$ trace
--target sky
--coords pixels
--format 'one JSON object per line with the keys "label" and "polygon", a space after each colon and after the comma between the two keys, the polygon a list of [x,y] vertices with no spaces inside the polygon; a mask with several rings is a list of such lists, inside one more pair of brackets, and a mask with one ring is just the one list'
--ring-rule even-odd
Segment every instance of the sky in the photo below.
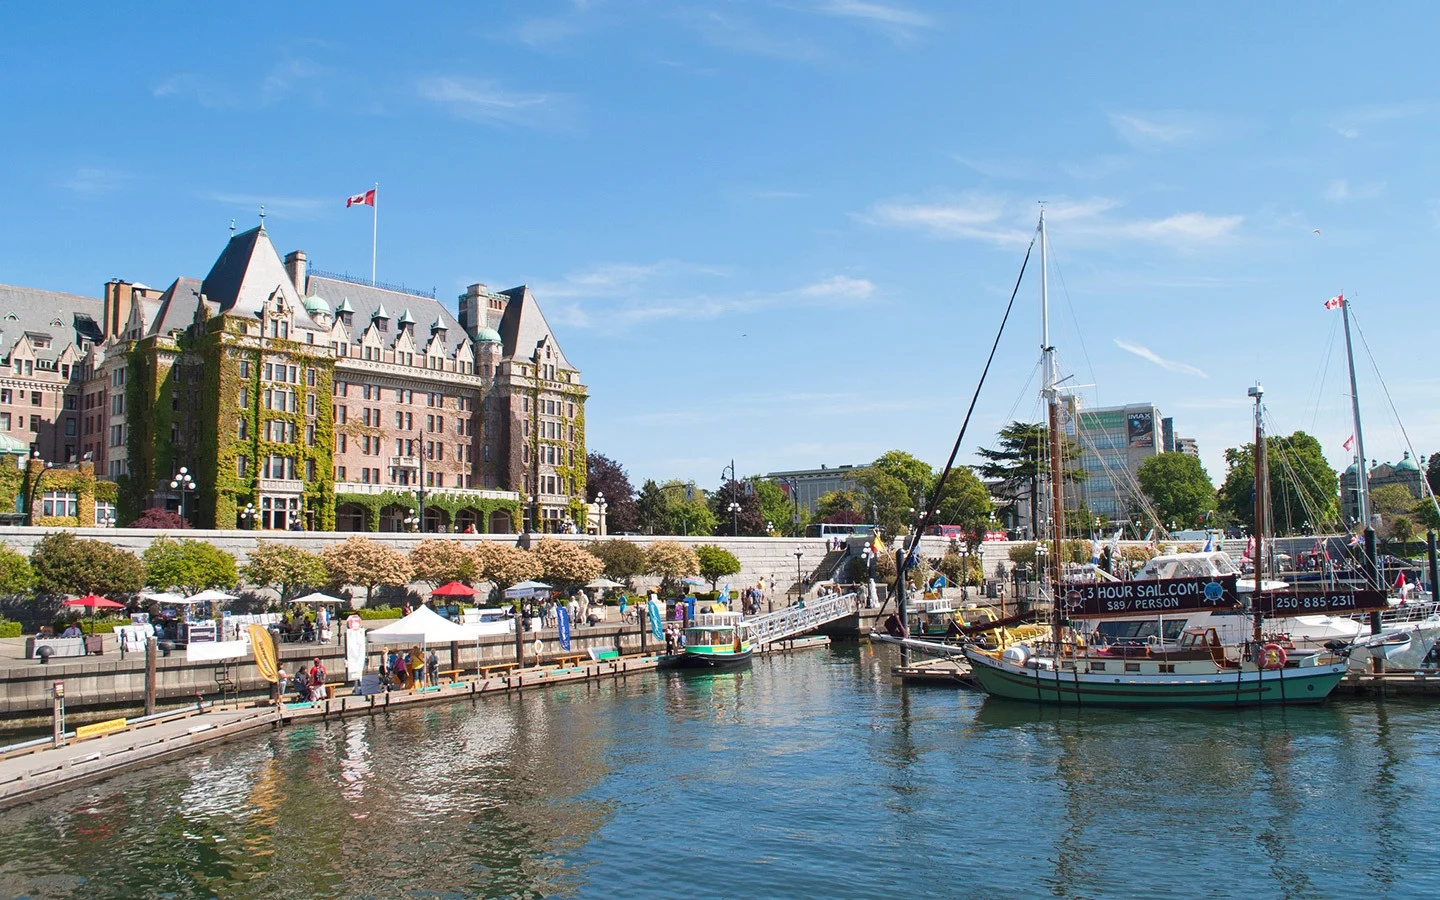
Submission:
{"label": "sky", "polygon": [[[1248,386],[1261,381],[1273,429],[1315,433],[1337,470],[1348,465],[1349,399],[1338,319],[1322,302],[1344,291],[1400,415],[1395,419],[1365,348],[1356,351],[1369,457],[1396,461],[1405,447],[1398,420],[1421,455],[1440,448],[1433,348],[1440,212],[1440,96],[1432,63],[1440,6],[1274,3],[959,4],[852,0],[528,3],[147,4],[143,15],[124,5],[3,4],[6,53],[0,55],[0,282],[97,296],[112,277],[163,287],[179,275],[203,277],[236,227],[264,222],[279,250],[304,249],[317,269],[369,276],[371,212],[345,208],[345,198],[378,183],[378,278],[455,297],[474,281],[500,289],[528,283],[588,387],[587,444],[624,464],[633,480],[684,478],[712,488],[731,459],[741,474],[866,462],[895,447],[940,466],[950,451],[1044,202],[1051,243],[1052,340],[1086,407],[1152,402],[1198,445],[1211,478],[1224,480],[1224,449],[1252,439]],[[1039,277],[1032,264],[961,451],[965,462],[1009,419],[1038,419]]]}

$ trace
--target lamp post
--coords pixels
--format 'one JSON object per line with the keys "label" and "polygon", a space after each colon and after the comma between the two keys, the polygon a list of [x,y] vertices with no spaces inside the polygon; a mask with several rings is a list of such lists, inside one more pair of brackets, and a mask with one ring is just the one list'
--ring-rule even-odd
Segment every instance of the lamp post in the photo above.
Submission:
{"label": "lamp post", "polygon": [[402,523],[407,530],[412,531],[417,531],[421,521],[420,517],[413,511],[403,519]]}
{"label": "lamp post", "polygon": [[180,514],[182,519],[186,519],[185,506],[186,493],[196,491],[196,485],[187,468],[182,466],[175,478],[170,481],[170,489],[179,491]]}
{"label": "lamp post", "polygon": [[796,588],[798,596],[803,597],[803,590],[801,564],[801,560],[804,552],[800,550],[796,550],[794,554],[797,564],[797,577]]}
{"label": "lamp post", "polygon": [[773,522],[767,520],[766,525],[766,536],[774,536],[774,526]]}
{"label": "lamp post", "polygon": [[1045,561],[1047,556],[1047,547],[1042,543],[1037,543],[1036,550],[1038,574],[1038,580],[1043,589],[1048,571]]}
{"label": "lamp post", "polygon": [[732,536],[738,536],[738,513],[742,507],[737,502],[733,501],[727,506],[727,510],[732,514]]}
{"label": "lamp post", "polygon": [[239,516],[240,520],[245,524],[245,528],[250,530],[254,529],[257,516],[257,510],[253,503],[247,503],[245,507],[240,511]]}
{"label": "lamp post", "polygon": [[607,503],[603,492],[597,492],[596,499],[596,503],[598,507],[598,511],[599,519],[597,525],[597,531],[600,536],[605,536],[606,532],[606,513]]}

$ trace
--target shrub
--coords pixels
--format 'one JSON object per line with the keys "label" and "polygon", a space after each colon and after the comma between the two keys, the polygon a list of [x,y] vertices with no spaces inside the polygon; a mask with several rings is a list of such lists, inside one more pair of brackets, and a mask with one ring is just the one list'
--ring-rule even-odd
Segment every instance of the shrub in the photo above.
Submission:
{"label": "shrub", "polygon": [[589,548],[589,552],[601,560],[604,566],[604,574],[610,578],[619,581],[625,581],[642,574],[646,571],[646,559],[644,550],[638,545],[629,541],[618,539],[595,542]]}
{"label": "shrub", "polygon": [[31,552],[30,560],[39,590],[49,594],[100,594],[105,596],[130,594],[140,590],[143,580],[143,567],[140,559],[133,554],[100,541],[80,539],[73,532],[59,532],[45,536]]}
{"label": "shrub", "polygon": [[146,580],[151,587],[161,590],[178,588],[189,594],[212,588],[227,589],[237,586],[236,562],[230,554],[204,540],[173,539],[163,535],[153,541],[143,554]]}
{"label": "shrub", "polygon": [[305,590],[325,586],[330,578],[322,556],[297,547],[272,541],[258,541],[255,549],[249,553],[248,560],[241,573],[248,584],[276,590],[282,601],[293,599]]}
{"label": "shrub", "polygon": [[186,529],[191,527],[188,522],[177,513],[160,508],[148,508],[126,527],[135,528],[169,530]]}
{"label": "shrub", "polygon": [[353,612],[363,620],[375,620],[398,619],[403,617],[403,610],[389,606],[380,606],[378,607],[363,607]]}
{"label": "shrub", "polygon": [[713,588],[718,588],[719,579],[739,572],[741,568],[738,558],[731,552],[721,547],[713,545],[699,545],[694,550],[699,563],[699,576],[711,582]]}
{"label": "shrub", "polygon": [[0,638],[13,637],[20,637],[22,633],[22,628],[21,623],[0,617]]}

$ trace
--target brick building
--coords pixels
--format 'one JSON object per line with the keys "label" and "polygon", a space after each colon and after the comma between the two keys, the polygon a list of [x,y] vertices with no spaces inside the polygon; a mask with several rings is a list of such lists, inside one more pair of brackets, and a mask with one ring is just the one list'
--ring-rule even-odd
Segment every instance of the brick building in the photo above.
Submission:
{"label": "brick building", "polygon": [[197,487],[184,498],[187,516],[200,527],[396,530],[516,532],[530,521],[538,530],[559,531],[597,521],[583,500],[585,488],[584,404],[588,394],[526,287],[496,293],[473,284],[459,300],[459,318],[432,296],[310,272],[305,252],[294,251],[281,260],[263,226],[233,236],[204,279],[179,277],[163,291],[121,281],[107,284],[101,317],[104,338],[90,346],[78,373],[80,451],[91,454],[98,473],[120,483],[121,521],[149,505],[180,507],[182,492],[169,487],[181,466],[193,473]]}

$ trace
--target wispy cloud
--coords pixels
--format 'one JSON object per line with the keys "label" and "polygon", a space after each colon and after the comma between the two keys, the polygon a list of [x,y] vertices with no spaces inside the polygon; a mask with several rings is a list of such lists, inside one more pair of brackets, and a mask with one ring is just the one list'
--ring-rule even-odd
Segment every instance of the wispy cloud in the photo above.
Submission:
{"label": "wispy cloud", "polygon": [[125,189],[136,178],[132,174],[114,169],[98,167],[80,167],[58,181],[59,186],[78,195],[92,197],[115,193]]}
{"label": "wispy cloud", "polygon": [[563,127],[571,121],[569,97],[564,95],[510,90],[492,80],[450,75],[436,75],[417,79],[416,90],[420,97],[443,108],[455,117],[484,124],[510,124],[544,129]]}
{"label": "wispy cloud", "polygon": [[1410,101],[1357,108],[1337,115],[1330,123],[1330,128],[1345,139],[1358,139],[1374,126],[1385,123],[1418,117],[1433,112],[1436,108],[1436,103],[1428,101]]}
{"label": "wispy cloud", "polygon": [[221,192],[211,192],[201,195],[204,199],[227,206],[243,209],[247,213],[257,213],[263,204],[267,216],[298,220],[319,218],[327,209],[338,209],[342,204],[338,203],[335,197],[319,198]]}
{"label": "wispy cloud", "polygon": [[796,62],[809,62],[822,56],[821,48],[800,31],[788,32],[763,27],[746,16],[734,14],[732,6],[723,11],[713,8],[681,7],[672,12],[673,20],[696,33],[706,43],[720,49]]}
{"label": "wispy cloud", "polygon": [[303,97],[317,104],[325,103],[324,82],[333,70],[306,56],[286,55],[270,66],[257,82],[225,80],[194,72],[179,72],[166,77],[152,87],[151,95],[158,99],[190,99],[207,108],[222,109],[256,109],[268,107],[295,96]]}
{"label": "wispy cloud", "polygon": [[1327,201],[1334,202],[1375,199],[1383,194],[1385,187],[1385,182],[1374,182],[1352,185],[1347,179],[1335,179],[1327,186],[1322,195]]}
{"label": "wispy cloud", "polygon": [[1244,220],[1244,216],[1236,215],[1219,216],[1198,212],[1186,212],[1158,219],[1139,220],[1118,225],[1114,230],[1116,234],[1175,245],[1189,245],[1199,243],[1213,243],[1231,238]]}
{"label": "wispy cloud", "polygon": [[929,16],[901,6],[860,0],[823,0],[815,6],[818,11],[830,15],[868,20],[886,24],[920,28],[930,27],[933,23]]}
{"label": "wispy cloud", "polygon": [[1122,139],[1139,148],[1152,148],[1157,146],[1188,143],[1204,135],[1209,130],[1199,117],[1192,114],[1176,112],[1160,112],[1143,114],[1134,112],[1111,112],[1109,116],[1109,121]]}
{"label": "wispy cloud", "polygon": [[1121,349],[1148,361],[1164,369],[1181,374],[1193,375],[1202,378],[1209,378],[1205,372],[1194,366],[1162,357],[1143,345],[1132,344],[1115,337],[1114,343]]}
{"label": "wispy cloud", "polygon": [[979,240],[999,245],[1022,244],[1029,240],[1030,231],[1011,225],[1006,202],[1003,198],[978,194],[970,194],[950,202],[926,203],[881,202],[859,218],[873,224],[894,227],[916,228],[929,232],[932,236]]}

